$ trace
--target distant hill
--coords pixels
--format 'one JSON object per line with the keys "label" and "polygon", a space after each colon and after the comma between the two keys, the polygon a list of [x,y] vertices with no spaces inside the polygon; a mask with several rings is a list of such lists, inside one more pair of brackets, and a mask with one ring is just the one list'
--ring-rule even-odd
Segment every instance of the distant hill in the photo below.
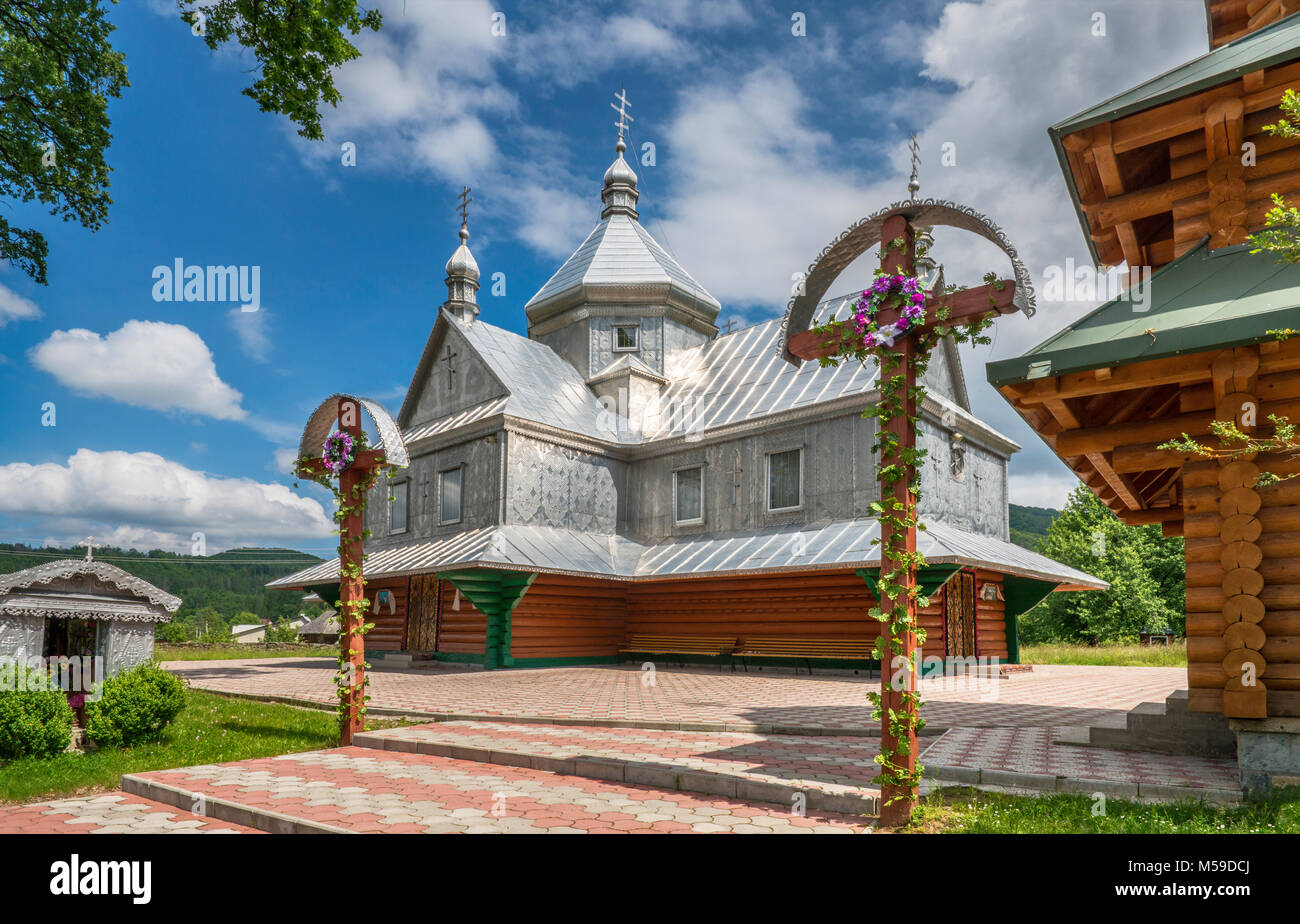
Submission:
{"label": "distant hill", "polygon": [[1054,509],[1013,504],[1009,504],[1010,537],[1012,542],[1036,552],[1039,541],[1046,537],[1048,528],[1054,519],[1059,515],[1060,511]]}
{"label": "distant hill", "polygon": [[[320,561],[318,557],[294,550],[275,548],[251,548],[232,550],[208,556],[190,556],[155,550],[147,552],[109,547],[95,549],[94,558],[111,563],[181,598],[184,602],[177,615],[178,621],[187,621],[203,609],[212,608],[226,623],[242,612],[273,620],[313,609],[301,605],[301,591],[267,590],[264,583]],[[0,544],[0,573],[16,571],[61,558],[84,558],[85,548],[35,548],[20,544]]]}

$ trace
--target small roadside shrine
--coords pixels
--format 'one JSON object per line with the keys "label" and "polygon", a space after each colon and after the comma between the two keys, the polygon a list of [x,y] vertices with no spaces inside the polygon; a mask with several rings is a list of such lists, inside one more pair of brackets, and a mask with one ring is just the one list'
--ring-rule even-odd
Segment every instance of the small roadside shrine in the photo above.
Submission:
{"label": "small roadside shrine", "polygon": [[171,621],[182,600],[111,564],[94,560],[88,547],[87,558],[58,560],[0,576],[0,664],[22,661],[30,666],[57,664],[59,659],[76,659],[68,675],[75,678],[79,688],[68,692],[87,693],[93,683],[153,658],[155,625]]}
{"label": "small roadside shrine", "polygon": [[[916,442],[924,388],[918,384],[932,348],[944,335],[962,341],[988,342],[979,335],[995,316],[1020,311],[1033,314],[1033,294],[1026,269],[1002,231],[974,210],[950,203],[915,199],[895,204],[851,226],[813,262],[798,293],[791,300],[783,327],[783,354],[792,364],[813,358],[823,363],[874,362],[880,366],[881,401],[868,412],[878,423],[873,451],[879,453],[880,502],[872,505],[881,525],[881,566],[875,591],[881,605],[872,613],[883,625],[875,653],[881,664],[881,693],[872,697],[881,729],[881,823],[903,825],[910,819],[920,776],[917,763],[920,697],[918,691],[918,609],[927,598],[923,559],[917,547],[919,478],[918,467],[925,455]],[[1014,280],[997,280],[991,273],[985,286],[949,292],[941,283],[928,292],[917,277],[918,246],[915,228],[950,226],[973,232],[998,245],[1013,262]],[[862,254],[879,244],[882,263],[872,287],[863,293],[850,318],[811,328],[816,304],[838,276]]]}

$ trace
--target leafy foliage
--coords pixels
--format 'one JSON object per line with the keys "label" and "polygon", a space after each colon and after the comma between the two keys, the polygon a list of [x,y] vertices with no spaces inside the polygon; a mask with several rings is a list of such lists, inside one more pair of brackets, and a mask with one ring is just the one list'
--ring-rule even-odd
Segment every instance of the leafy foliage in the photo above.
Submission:
{"label": "leafy foliage", "polygon": [[87,735],[101,746],[116,747],[131,746],[142,742],[156,740],[185,706],[185,691],[183,681],[153,664],[141,664],[105,679],[100,698],[86,703]]}
{"label": "leafy foliage", "polygon": [[333,69],[361,55],[347,37],[366,29],[377,32],[383,23],[379,11],[361,9],[356,0],[178,0],[182,18],[201,34],[208,47],[214,51],[232,40],[254,54],[260,69],[260,77],[242,93],[257,102],[262,111],[282,113],[299,126],[299,135],[314,140],[322,140],[320,108],[323,102],[335,107],[342,96],[334,86]]}
{"label": "leafy foliage", "polygon": [[[1249,236],[1253,254],[1267,249],[1278,254],[1280,262],[1300,262],[1300,210],[1290,204],[1280,194],[1272,194],[1273,207],[1266,215],[1266,228]],[[1279,104],[1284,116],[1275,123],[1264,127],[1272,136],[1290,139],[1300,139],[1300,101],[1300,94],[1289,88],[1284,94]]]}
{"label": "leafy foliage", "polygon": [[[124,55],[114,51],[108,39],[114,28],[108,21],[102,0],[8,0],[0,6],[0,196],[24,202],[39,201],[52,215],[95,231],[107,220],[109,171],[104,154],[111,141],[108,99],[117,97],[128,84]],[[33,229],[15,227],[0,213],[0,258],[17,266],[38,283],[46,284],[48,244],[43,234]]]}
{"label": "leafy foliage", "polygon": [[[63,691],[57,688],[49,688],[44,673],[11,663],[6,669],[4,689],[0,691],[0,758],[45,757],[61,753],[69,746],[74,719],[74,714]],[[26,683],[18,683],[17,670],[26,671]]]}
{"label": "leafy foliage", "polygon": [[1109,592],[1056,593],[1020,618],[1021,640],[1027,644],[1058,641],[1100,643],[1136,641],[1142,631],[1183,633],[1184,627],[1184,584],[1183,539],[1162,537],[1159,525],[1127,527],[1087,488],[1081,485],[1072,492],[1066,507],[1051,525],[1039,551],[1046,556],[1102,578],[1111,584]]}

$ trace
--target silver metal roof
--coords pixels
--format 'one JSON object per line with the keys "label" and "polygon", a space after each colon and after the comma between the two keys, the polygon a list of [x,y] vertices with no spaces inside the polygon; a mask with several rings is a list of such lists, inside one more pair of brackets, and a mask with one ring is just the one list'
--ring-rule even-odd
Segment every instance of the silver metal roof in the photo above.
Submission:
{"label": "silver metal roof", "polygon": [[599,222],[583,243],[527,303],[525,311],[554,302],[585,288],[608,286],[623,288],[640,285],[666,285],[694,303],[709,307],[715,314],[722,307],[637,221],[624,214],[614,214]]}
{"label": "silver metal roof", "polygon": [[[478,529],[439,539],[374,550],[365,558],[366,577],[375,578],[474,567],[585,575],[622,580],[657,580],[733,573],[790,572],[879,566],[879,526],[874,518],[858,518],[805,527],[776,528],[721,537],[675,537],[649,546],[621,536],[588,534],[572,530],[516,524]],[[1097,578],[1000,539],[973,534],[936,521],[918,535],[919,548],[930,564],[960,564],[1049,581],[1074,589],[1105,589],[1108,585]],[[269,587],[301,587],[338,580],[337,559],[320,564],[272,582]]]}

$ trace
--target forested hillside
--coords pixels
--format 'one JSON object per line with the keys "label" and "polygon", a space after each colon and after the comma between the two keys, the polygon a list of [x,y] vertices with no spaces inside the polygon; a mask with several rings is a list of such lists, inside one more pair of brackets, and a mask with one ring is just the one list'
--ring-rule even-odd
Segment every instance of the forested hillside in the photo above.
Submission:
{"label": "forested hillside", "polygon": [[[301,591],[267,591],[265,583],[321,560],[317,557],[289,549],[246,548],[218,553],[210,556],[189,556],[156,550],[145,552],[111,547],[95,548],[95,560],[107,561],[183,599],[175,621],[182,626],[196,627],[201,635],[205,622],[210,632],[237,622],[251,622],[261,618],[277,619],[294,616],[303,611],[316,612],[321,608],[301,605]],[[19,544],[0,544],[0,573],[15,571],[62,558],[84,558],[85,548],[34,548]]]}
{"label": "forested hillside", "polygon": [[1035,551],[1039,542],[1046,538],[1049,526],[1061,511],[1048,508],[1009,504],[1010,537],[1012,542]]}

